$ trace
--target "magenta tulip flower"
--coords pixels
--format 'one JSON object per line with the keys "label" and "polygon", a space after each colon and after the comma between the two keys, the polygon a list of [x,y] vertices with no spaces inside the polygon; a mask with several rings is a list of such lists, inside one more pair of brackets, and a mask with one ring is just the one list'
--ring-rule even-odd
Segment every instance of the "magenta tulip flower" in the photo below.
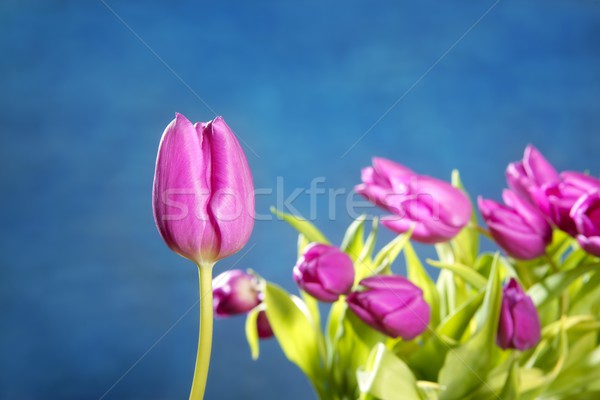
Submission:
{"label": "magenta tulip flower", "polygon": [[221,117],[209,122],[193,124],[181,114],[177,114],[175,119],[167,126],[160,144],[156,166],[153,193],[153,207],[156,224],[163,239],[173,251],[197,263],[213,263],[240,250],[250,237],[254,222],[254,202],[252,178],[244,152],[234,134]]}
{"label": "magenta tulip flower", "polygon": [[267,339],[273,337],[274,334],[266,314],[265,310],[261,310],[257,316],[257,327],[258,337],[261,339]]}
{"label": "magenta tulip flower", "polygon": [[300,288],[315,298],[324,302],[333,302],[337,300],[340,295],[348,294],[353,286],[355,275],[354,266],[351,258],[345,253],[336,247],[319,243],[312,243],[306,247],[303,255],[299,258],[293,270],[293,278]]}
{"label": "magenta tulip flower", "polygon": [[539,341],[541,337],[541,327],[539,317],[534,304],[530,297],[524,292],[522,288],[516,280],[511,278],[508,284],[504,287],[497,338],[497,344],[503,349],[513,348],[523,351],[534,347]]}
{"label": "magenta tulip flower", "polygon": [[406,340],[411,340],[424,332],[430,320],[430,308],[423,298],[423,293],[421,289],[402,276],[373,276],[362,280],[360,284],[366,290],[352,292],[347,298],[347,303],[349,307],[360,319],[373,328],[393,338],[400,337]]}
{"label": "magenta tulip flower", "polygon": [[219,317],[226,317],[239,314],[247,313],[259,304],[262,299],[262,294],[259,289],[259,284],[256,277],[241,270],[229,270],[214,278],[213,283],[213,301],[215,314]]}
{"label": "magenta tulip flower", "polygon": [[534,202],[541,211],[560,229],[566,232],[572,236],[576,236],[578,232],[575,222],[571,216],[571,211],[575,203],[586,194],[600,190],[600,179],[577,172],[566,171],[561,173],[559,181],[547,186],[536,192],[533,197]]}
{"label": "magenta tulip flower", "polygon": [[447,241],[454,237],[469,221],[472,209],[468,198],[462,191],[443,181],[424,175],[419,175],[407,168],[390,160],[375,157],[372,161],[373,165],[362,170],[362,184],[355,186],[355,191],[375,204],[393,214],[382,219],[382,224],[391,230],[398,233],[403,233],[413,228],[412,239],[424,243],[435,243]]}
{"label": "magenta tulip flower", "polygon": [[522,161],[512,163],[507,167],[506,174],[508,185],[514,192],[527,199],[531,199],[535,192],[548,185],[558,182],[559,176],[555,169],[533,145],[528,145],[525,150]]}
{"label": "magenta tulip flower", "polygon": [[505,190],[502,195],[506,205],[500,204],[494,201],[481,198],[478,199],[479,208],[492,236],[498,245],[513,257],[525,260],[536,258],[544,254],[546,246],[552,241],[552,231],[551,227],[542,214],[530,204],[510,190]]}
{"label": "magenta tulip flower", "polygon": [[571,216],[575,223],[577,228],[577,239],[582,248],[587,252],[600,258],[600,191],[596,191],[582,196],[573,207],[571,212]]}

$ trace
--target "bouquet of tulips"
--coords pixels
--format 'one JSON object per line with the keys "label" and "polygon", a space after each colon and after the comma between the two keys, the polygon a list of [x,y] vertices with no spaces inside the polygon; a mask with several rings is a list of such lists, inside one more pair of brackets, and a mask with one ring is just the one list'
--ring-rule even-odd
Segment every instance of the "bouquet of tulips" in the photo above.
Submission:
{"label": "bouquet of tulips", "polygon": [[[272,211],[298,231],[298,259],[292,273],[300,295],[291,294],[252,271],[229,270],[215,279],[213,293],[217,317],[247,313],[246,334],[253,358],[259,357],[259,340],[275,336],[287,358],[301,369],[321,399],[446,400],[481,399],[600,399],[600,180],[586,174],[570,171],[559,173],[533,146],[528,146],[522,160],[507,167],[508,187],[503,194],[503,203],[481,198],[476,203],[488,229],[481,227],[456,170],[450,183],[418,174],[390,160],[375,157],[373,165],[362,170],[362,182],[354,190],[389,213],[381,219],[381,225],[399,234],[396,238],[375,252],[379,219],[358,218],[348,228],[340,245],[333,244],[309,221],[276,210]],[[425,261],[440,272],[436,280],[428,274],[410,241],[434,245],[439,259]],[[479,252],[480,236],[491,238],[503,251],[494,253]],[[405,259],[406,275],[395,273],[391,267],[399,256]]]}

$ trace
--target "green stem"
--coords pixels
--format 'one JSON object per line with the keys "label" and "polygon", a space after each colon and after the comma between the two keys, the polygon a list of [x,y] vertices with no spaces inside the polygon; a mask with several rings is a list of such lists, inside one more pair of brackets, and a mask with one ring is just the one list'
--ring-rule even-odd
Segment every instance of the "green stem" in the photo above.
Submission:
{"label": "green stem", "polygon": [[212,284],[212,268],[214,264],[198,264],[199,275],[200,297],[200,319],[198,347],[193,381],[189,400],[202,400],[204,396],[210,361],[213,327],[213,307]]}

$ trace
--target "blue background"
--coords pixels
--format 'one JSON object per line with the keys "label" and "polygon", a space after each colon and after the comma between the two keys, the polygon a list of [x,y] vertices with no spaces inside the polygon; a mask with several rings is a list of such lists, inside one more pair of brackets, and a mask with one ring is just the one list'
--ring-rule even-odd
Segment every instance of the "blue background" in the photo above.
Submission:
{"label": "blue background", "polygon": [[[163,129],[178,110],[193,120],[209,120],[215,116],[192,91],[224,117],[245,143],[257,188],[274,188],[278,176],[284,177],[284,195],[309,186],[313,177],[326,177],[325,188],[352,188],[372,154],[392,158],[420,172],[444,178],[458,167],[470,192],[499,198],[506,164],[519,158],[526,143],[534,143],[560,169],[600,171],[600,2],[593,0],[518,0],[490,1],[251,1],[178,1],[162,2],[106,0],[122,22],[100,1],[66,1],[4,0],[0,5],[0,399],[101,399],[179,399],[187,397],[194,362],[198,320],[196,267],[167,250],[153,225],[150,196],[156,150]],[[243,317],[217,321],[207,399],[305,399],[314,397],[302,374],[285,360],[275,340],[263,342],[260,361],[251,362],[243,331]],[[251,268],[292,290],[291,268],[295,260],[295,233],[281,221],[258,221],[247,249],[220,264],[217,269]],[[329,218],[326,198],[317,199],[318,225],[336,242],[350,220],[340,197],[336,218]],[[259,196],[256,210],[263,215],[277,200],[275,194]],[[301,194],[292,205],[305,216],[310,210],[309,197]],[[411,89],[351,151],[342,156],[412,85]]]}

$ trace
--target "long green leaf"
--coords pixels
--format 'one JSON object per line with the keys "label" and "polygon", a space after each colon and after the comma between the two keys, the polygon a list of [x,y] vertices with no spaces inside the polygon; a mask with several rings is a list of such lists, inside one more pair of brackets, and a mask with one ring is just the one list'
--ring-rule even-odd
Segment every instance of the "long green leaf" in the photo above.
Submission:
{"label": "long green leaf", "polygon": [[528,293],[531,298],[538,309],[548,302],[556,298],[574,281],[581,276],[598,268],[599,264],[583,264],[571,270],[559,272],[549,276],[545,279],[529,288]]}
{"label": "long green leaf", "polygon": [[247,314],[245,326],[245,330],[246,336],[251,352],[252,359],[254,360],[258,359],[259,355],[259,340],[257,326],[257,318],[261,308],[260,306],[254,308]]}
{"label": "long green leaf", "polygon": [[[479,233],[476,228],[478,224],[476,212],[473,206],[469,225],[463,228],[460,232],[451,242],[452,248],[457,262],[464,264],[468,266],[473,266],[477,257],[479,249]],[[452,185],[464,192],[472,207],[472,202],[461,181],[458,170],[453,170],[452,175]]]}
{"label": "long green leaf", "polygon": [[409,241],[404,245],[404,253],[407,269],[408,279],[423,290],[424,298],[429,305],[431,310],[431,319],[430,326],[434,328],[440,323],[439,301],[440,303],[439,294],[435,284],[424,268],[413,248]]}
{"label": "long green leaf", "polygon": [[467,283],[474,287],[475,289],[479,290],[486,286],[487,282],[486,278],[479,274],[476,270],[472,268],[459,263],[449,264],[434,260],[427,259],[427,263],[437,268],[446,269],[450,271],[461,278]]}
{"label": "long green leaf", "polygon": [[311,223],[307,220],[293,215],[278,211],[275,207],[271,207],[271,212],[288,223],[300,233],[304,235],[310,242],[315,242],[329,244],[329,242],[325,236]]}

